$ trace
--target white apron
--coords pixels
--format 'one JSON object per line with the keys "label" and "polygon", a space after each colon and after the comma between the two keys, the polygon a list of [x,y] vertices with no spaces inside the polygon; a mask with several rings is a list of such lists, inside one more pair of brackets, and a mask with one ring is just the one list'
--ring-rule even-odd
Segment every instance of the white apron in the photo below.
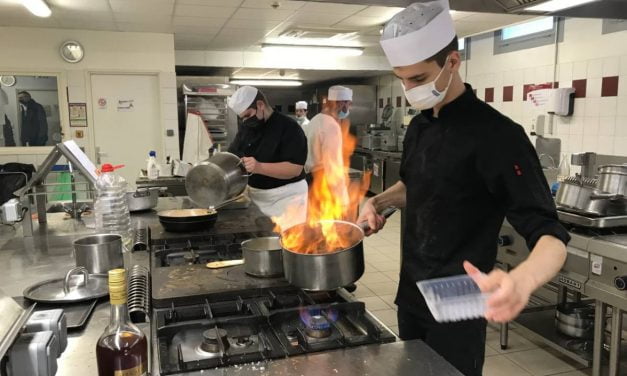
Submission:
{"label": "white apron", "polygon": [[248,186],[248,191],[251,201],[256,204],[265,215],[274,219],[277,224],[284,230],[292,226],[305,222],[307,212],[308,186],[305,179],[272,189],[259,189]]}

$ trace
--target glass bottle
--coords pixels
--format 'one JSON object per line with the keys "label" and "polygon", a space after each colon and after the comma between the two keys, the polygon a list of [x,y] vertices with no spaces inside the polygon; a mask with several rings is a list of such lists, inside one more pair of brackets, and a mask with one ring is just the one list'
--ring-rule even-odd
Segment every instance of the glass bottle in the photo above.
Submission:
{"label": "glass bottle", "polygon": [[97,343],[96,351],[99,376],[143,376],[147,375],[148,354],[146,337],[140,329],[130,322],[127,306],[126,270],[122,269],[113,269],[108,272],[109,278],[109,288],[111,308],[110,321]]}

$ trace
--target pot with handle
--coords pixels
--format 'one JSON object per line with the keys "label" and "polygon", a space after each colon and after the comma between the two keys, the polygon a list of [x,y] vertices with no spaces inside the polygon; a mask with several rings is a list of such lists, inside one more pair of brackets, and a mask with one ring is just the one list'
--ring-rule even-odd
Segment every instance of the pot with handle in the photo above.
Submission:
{"label": "pot with handle", "polygon": [[627,164],[613,164],[609,165],[603,165],[598,168],[599,176],[599,182],[598,187],[600,191],[616,195],[627,196]]}
{"label": "pot with handle", "polygon": [[76,267],[85,267],[90,274],[105,274],[112,269],[124,267],[123,251],[122,246],[122,239],[120,235],[112,234],[98,234],[81,237],[73,242]]}
{"label": "pot with handle", "polygon": [[208,207],[215,206],[229,200],[242,194],[248,183],[248,174],[240,158],[231,153],[225,152],[218,152],[205,161],[201,162],[190,170],[186,176],[185,185],[188,195],[195,204],[201,207]]}
{"label": "pot with handle", "polygon": [[[351,284],[358,280],[364,273],[363,239],[368,226],[365,222],[359,225],[349,222],[336,220],[322,222],[331,223],[339,233],[350,241],[351,246],[337,251],[331,251],[324,249],[316,253],[307,254],[291,250],[282,245],[283,266],[285,277],[290,284],[307,290],[318,291],[334,290]],[[284,237],[293,231],[298,234],[304,232],[307,227],[305,222],[285,230],[280,236]],[[387,218],[398,209],[391,207],[384,210],[381,214]]]}
{"label": "pot with handle", "polygon": [[126,193],[126,197],[128,205],[129,211],[132,212],[142,211],[151,209],[157,206],[158,202],[159,193],[166,190],[166,188],[158,187],[152,187],[150,188],[139,188],[135,191],[131,191]]}
{"label": "pot with handle", "polygon": [[257,277],[277,277],[283,275],[283,265],[280,239],[277,235],[270,237],[264,237],[249,239],[241,243],[243,255],[245,262],[245,272],[250,275]]}

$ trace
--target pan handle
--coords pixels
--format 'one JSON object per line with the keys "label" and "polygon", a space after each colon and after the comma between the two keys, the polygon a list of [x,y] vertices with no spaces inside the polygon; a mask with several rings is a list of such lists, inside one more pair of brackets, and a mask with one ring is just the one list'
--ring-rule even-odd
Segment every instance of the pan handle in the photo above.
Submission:
{"label": "pan handle", "polygon": [[243,171],[244,173],[243,172],[242,176],[249,177],[253,175],[252,173],[248,173],[244,166],[244,164],[242,160],[240,158],[238,165]]}
{"label": "pan handle", "polygon": [[84,267],[76,267],[67,272],[67,273],[64,280],[63,289],[65,294],[67,295],[70,291],[70,280],[72,276],[72,275],[81,273],[83,277],[83,281],[78,283],[77,285],[80,286],[86,286],[88,279],[88,272],[86,268]]}
{"label": "pan handle", "polygon": [[[391,206],[386,208],[380,213],[378,213],[386,218],[388,218],[398,210],[399,209],[393,206]],[[357,225],[365,232],[366,232],[371,229],[367,222],[363,222]]]}

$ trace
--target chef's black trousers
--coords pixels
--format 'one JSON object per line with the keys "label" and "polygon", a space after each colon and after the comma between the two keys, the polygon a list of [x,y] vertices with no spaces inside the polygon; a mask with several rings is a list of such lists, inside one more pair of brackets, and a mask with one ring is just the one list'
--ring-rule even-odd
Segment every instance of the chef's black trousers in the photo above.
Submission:
{"label": "chef's black trousers", "polygon": [[423,341],[466,376],[481,376],[485,353],[486,329],[487,322],[483,319],[446,323],[437,323],[428,311],[421,314],[399,307],[398,312],[399,337],[403,340],[419,339]]}

